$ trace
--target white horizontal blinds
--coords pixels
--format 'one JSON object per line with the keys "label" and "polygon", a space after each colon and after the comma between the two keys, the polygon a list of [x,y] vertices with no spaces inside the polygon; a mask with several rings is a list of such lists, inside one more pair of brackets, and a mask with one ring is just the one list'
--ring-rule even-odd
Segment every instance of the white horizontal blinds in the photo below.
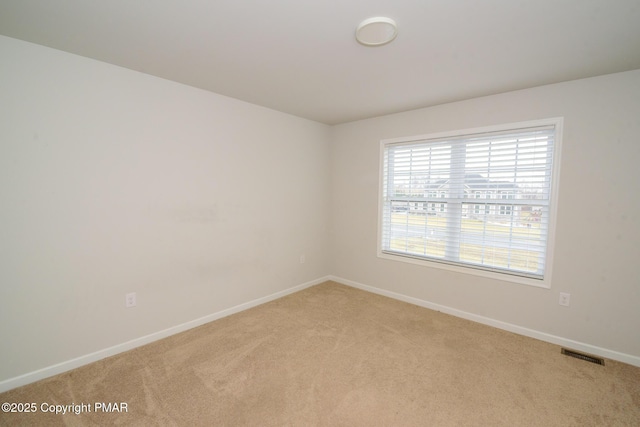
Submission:
{"label": "white horizontal blinds", "polygon": [[383,194],[384,202],[382,240],[384,250],[401,253],[428,256],[437,256],[444,244],[429,240],[424,236],[437,231],[444,231],[440,219],[419,213],[430,212],[446,212],[446,199],[437,192],[433,194],[426,191],[426,185],[437,177],[444,179],[449,177],[451,161],[451,144],[434,142],[430,144],[421,142],[416,144],[405,144],[387,147],[385,153]]}
{"label": "white horizontal blinds", "polygon": [[444,140],[431,140],[386,145],[384,161],[382,251],[505,272],[535,278],[543,278],[549,220],[549,207],[554,136],[555,131],[553,125],[499,132],[461,136]]}

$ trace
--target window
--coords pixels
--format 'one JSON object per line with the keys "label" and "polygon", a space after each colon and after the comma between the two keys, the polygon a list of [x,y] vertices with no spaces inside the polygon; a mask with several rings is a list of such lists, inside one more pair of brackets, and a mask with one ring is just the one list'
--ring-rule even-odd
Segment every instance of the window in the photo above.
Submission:
{"label": "window", "polygon": [[[512,211],[512,205],[501,205],[500,208],[500,214],[503,215],[511,215]],[[504,200],[513,199],[513,193],[505,191],[504,191],[502,192],[501,193],[501,199]]]}
{"label": "window", "polygon": [[[444,134],[381,141],[381,166],[379,256],[539,286],[549,287],[556,187],[562,118]],[[430,209],[398,211],[394,205],[417,202]]]}
{"label": "window", "polygon": [[[480,213],[481,205],[475,205],[474,212],[475,210],[475,214],[479,214]],[[476,191],[475,194],[475,198],[477,199],[481,198],[481,193],[480,191]]]}

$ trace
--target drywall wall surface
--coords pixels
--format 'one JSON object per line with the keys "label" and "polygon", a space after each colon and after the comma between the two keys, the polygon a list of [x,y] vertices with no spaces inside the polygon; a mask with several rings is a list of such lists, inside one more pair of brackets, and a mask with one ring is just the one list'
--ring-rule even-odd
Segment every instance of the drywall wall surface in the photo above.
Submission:
{"label": "drywall wall surface", "polygon": [[[139,338],[327,275],[328,126],[111,65],[0,36],[0,365],[0,381]],[[137,307],[125,308],[125,293],[137,292]]]}
{"label": "drywall wall surface", "polygon": [[[640,169],[640,71],[633,71],[480,98],[340,125],[332,129],[331,170],[331,271],[338,277],[469,313],[636,357],[640,356],[640,273],[637,266],[640,255],[640,181],[638,173]],[[564,117],[557,223],[551,289],[538,288],[390,260],[377,258],[377,236],[380,140],[541,119]],[[570,293],[570,307],[558,305],[560,291]]]}

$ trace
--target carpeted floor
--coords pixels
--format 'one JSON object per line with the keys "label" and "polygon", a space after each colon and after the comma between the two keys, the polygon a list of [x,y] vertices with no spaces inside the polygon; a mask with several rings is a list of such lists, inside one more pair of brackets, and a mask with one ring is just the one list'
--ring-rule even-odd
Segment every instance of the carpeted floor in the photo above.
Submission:
{"label": "carpeted floor", "polygon": [[[0,425],[92,425],[339,426],[640,426],[640,368],[609,360],[602,366],[561,355],[560,347],[337,284],[328,282],[263,305],[49,379],[0,394],[0,402],[36,403],[37,413],[0,413]],[[51,405],[67,405],[66,410],[79,411],[61,415],[42,412],[56,407]],[[117,406],[96,411],[96,403],[126,403]]]}

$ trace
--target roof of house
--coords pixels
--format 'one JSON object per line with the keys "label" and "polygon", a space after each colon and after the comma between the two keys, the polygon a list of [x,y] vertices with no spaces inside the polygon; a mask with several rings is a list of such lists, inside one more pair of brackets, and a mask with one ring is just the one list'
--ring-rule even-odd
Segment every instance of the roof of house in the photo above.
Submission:
{"label": "roof of house", "polygon": [[[516,189],[519,187],[516,183],[505,181],[491,180],[479,174],[466,174],[464,182],[465,187],[472,190],[493,190]],[[436,180],[433,184],[427,185],[427,189],[440,189],[448,184],[451,178]]]}

